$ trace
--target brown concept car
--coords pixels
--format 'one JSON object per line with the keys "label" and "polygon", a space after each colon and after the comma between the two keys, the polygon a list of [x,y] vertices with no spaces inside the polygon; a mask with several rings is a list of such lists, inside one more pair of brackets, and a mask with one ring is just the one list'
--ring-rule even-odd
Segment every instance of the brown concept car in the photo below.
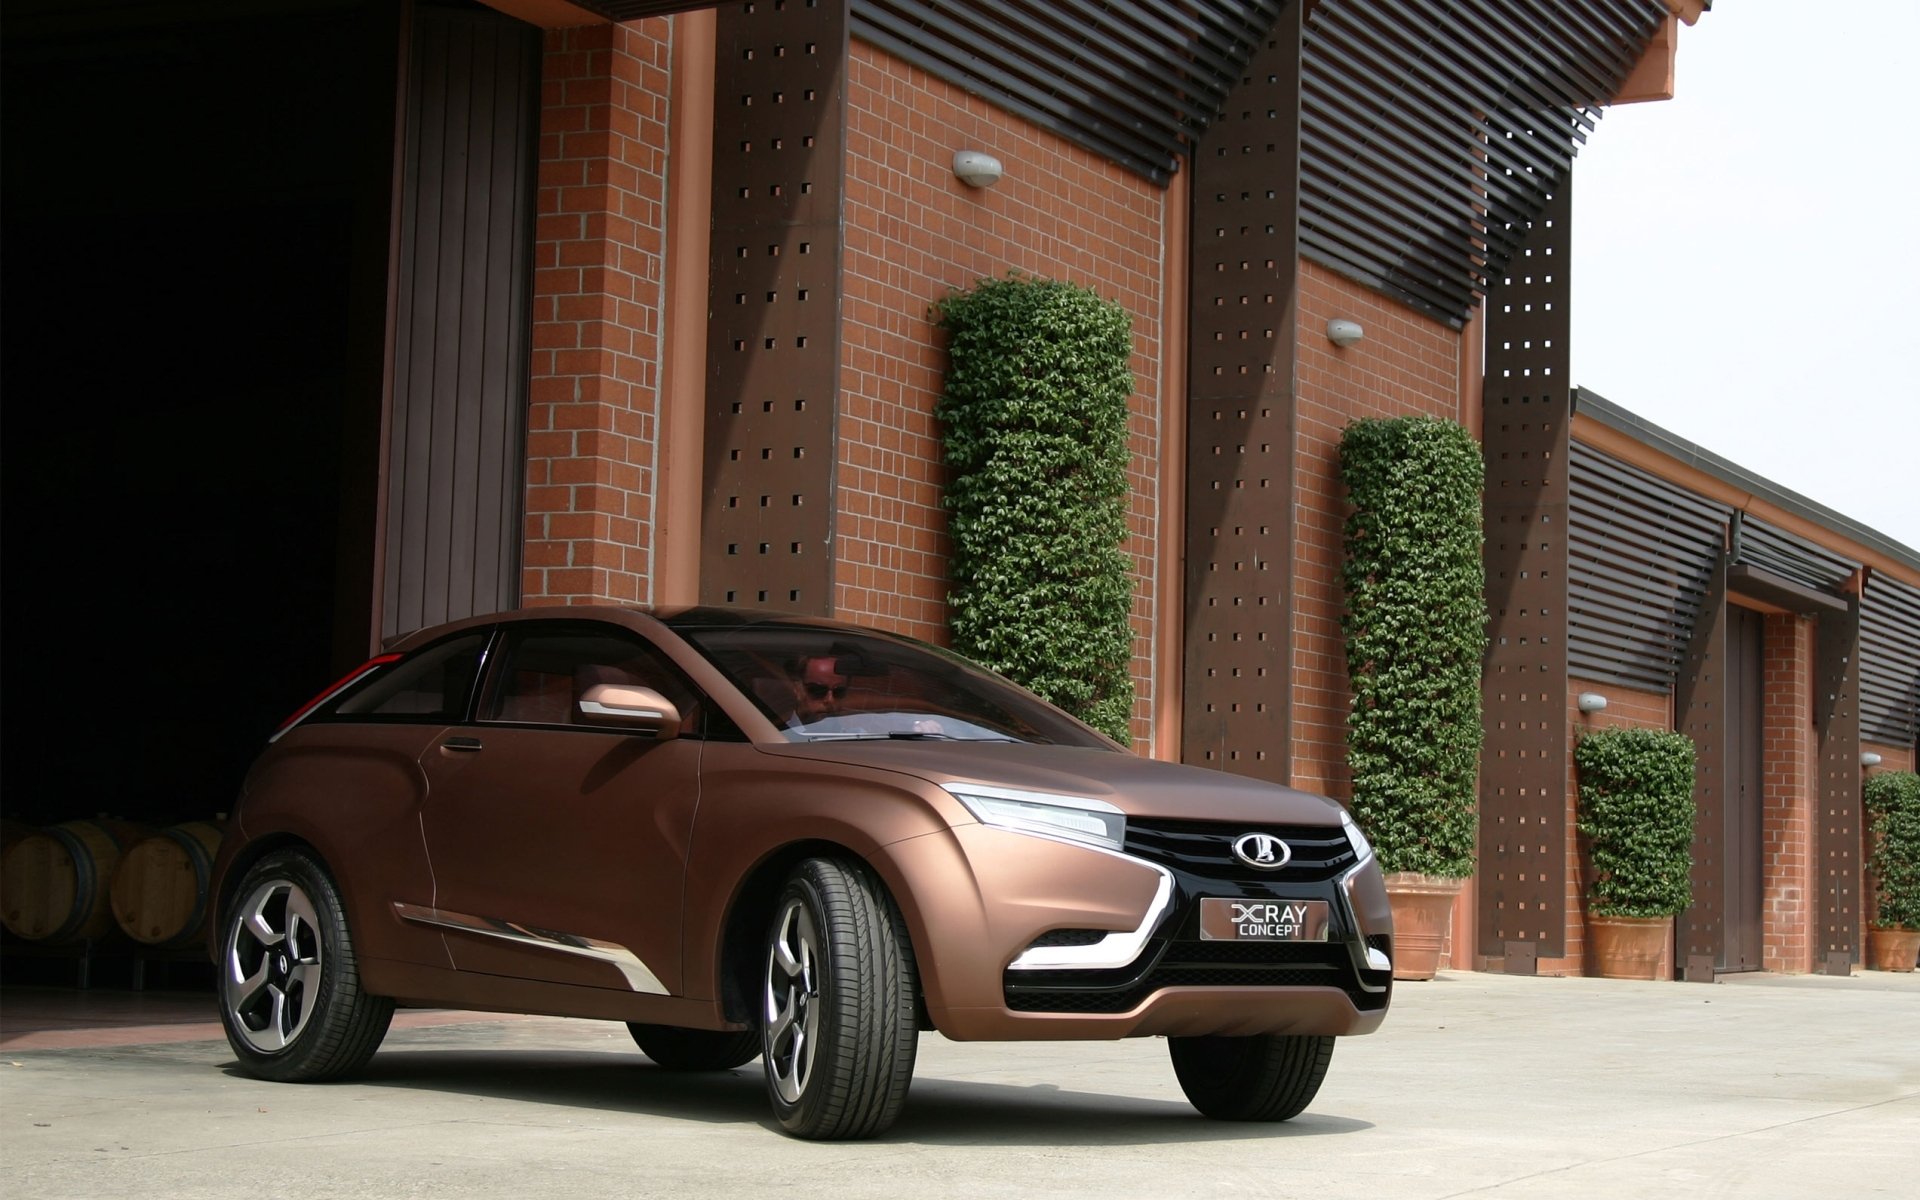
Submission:
{"label": "brown concept car", "polygon": [[210,934],[226,1034],[246,1071],[288,1082],[339,1077],[366,1064],[399,1004],[622,1020],[641,1050],[664,1069],[729,1070],[761,1057],[772,1107],[785,1129],[804,1138],[861,1138],[886,1129],[905,1102],[921,1030],[960,1040],[1166,1038],[1180,1087],[1203,1114],[1231,1120],[1287,1120],[1308,1105],[1326,1072],[1334,1036],[1372,1032],[1389,1007],[1392,937],[1383,880],[1366,841],[1336,802],[1285,787],[1139,757],[1023,689],[942,649],[847,623],[710,608],[661,611],[595,606],[527,610],[460,621],[407,636],[288,720],[248,773],[216,863],[217,923]]}

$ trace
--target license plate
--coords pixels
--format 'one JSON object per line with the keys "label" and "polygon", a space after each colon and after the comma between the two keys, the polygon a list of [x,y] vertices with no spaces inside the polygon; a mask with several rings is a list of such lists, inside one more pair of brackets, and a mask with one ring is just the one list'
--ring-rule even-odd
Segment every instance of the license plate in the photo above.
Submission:
{"label": "license plate", "polygon": [[1200,932],[1202,940],[1245,941],[1327,941],[1331,906],[1323,900],[1267,900],[1251,901],[1220,898],[1203,898],[1200,902]]}

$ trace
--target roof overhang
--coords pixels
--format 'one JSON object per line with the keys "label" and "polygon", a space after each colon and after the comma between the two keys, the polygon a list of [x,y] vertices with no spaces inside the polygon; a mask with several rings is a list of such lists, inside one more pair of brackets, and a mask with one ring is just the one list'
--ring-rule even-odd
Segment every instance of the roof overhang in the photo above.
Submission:
{"label": "roof overhang", "polygon": [[1572,437],[1714,501],[1750,515],[1920,588],[1920,552],[1861,523],[1752,472],[1626,410],[1585,388],[1574,388]]}

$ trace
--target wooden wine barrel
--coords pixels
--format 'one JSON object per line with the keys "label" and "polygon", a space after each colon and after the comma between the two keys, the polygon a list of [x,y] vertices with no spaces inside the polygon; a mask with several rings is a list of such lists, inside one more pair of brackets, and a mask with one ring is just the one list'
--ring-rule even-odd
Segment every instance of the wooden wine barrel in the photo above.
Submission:
{"label": "wooden wine barrel", "polygon": [[130,823],[106,819],[71,820],[29,833],[6,850],[0,868],[0,920],[10,932],[26,940],[55,945],[100,938],[116,931],[108,891],[125,849],[145,835],[146,830]]}
{"label": "wooden wine barrel", "polygon": [[204,933],[212,866],[222,831],[213,822],[190,822],[170,827],[137,843],[125,853],[111,884],[112,913],[120,928],[137,942],[164,949],[195,944]]}

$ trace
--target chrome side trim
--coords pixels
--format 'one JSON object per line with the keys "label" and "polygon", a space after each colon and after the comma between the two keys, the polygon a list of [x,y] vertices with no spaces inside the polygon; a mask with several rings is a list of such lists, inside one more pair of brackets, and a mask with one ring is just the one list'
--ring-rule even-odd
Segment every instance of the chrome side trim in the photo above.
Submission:
{"label": "chrome side trim", "polygon": [[[1171,872],[1157,864],[1123,854],[1113,854],[1127,861],[1151,868],[1160,876],[1160,881],[1141,923],[1134,930],[1109,932],[1100,942],[1078,946],[1030,947],[1008,965],[1008,970],[1091,970],[1121,968],[1134,962],[1171,904],[1174,881]],[[1113,853],[1076,842],[1066,843],[1103,853]]]}
{"label": "chrome side trim", "polygon": [[646,994],[669,995],[668,991],[651,971],[632,951],[618,944],[561,932],[535,928],[499,919],[447,912],[425,906],[394,902],[395,912],[402,920],[479,935],[609,963],[619,971],[633,991]]}

